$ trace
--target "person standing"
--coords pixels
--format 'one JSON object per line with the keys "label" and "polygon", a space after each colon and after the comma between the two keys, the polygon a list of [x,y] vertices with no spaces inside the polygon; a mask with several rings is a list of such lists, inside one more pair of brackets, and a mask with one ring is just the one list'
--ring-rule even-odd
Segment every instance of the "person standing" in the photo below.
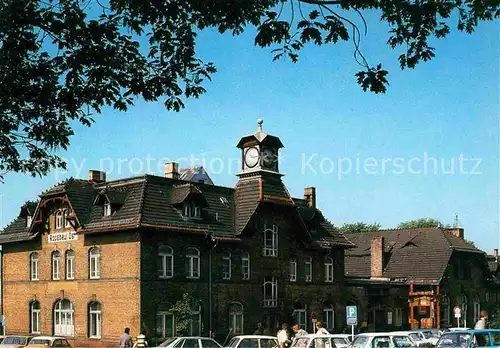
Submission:
{"label": "person standing", "polygon": [[486,329],[486,322],[488,318],[488,314],[486,310],[482,310],[480,314],[480,318],[476,323],[474,327],[474,329]]}
{"label": "person standing", "polygon": [[321,321],[317,321],[316,326],[317,329],[316,334],[323,334],[327,335],[329,334],[328,330],[327,330],[323,327],[323,323]]}
{"label": "person standing", "polygon": [[294,330],[295,337],[299,337],[305,335],[307,335],[307,332],[305,330],[301,329],[299,325],[297,324],[296,323],[293,327],[293,332]]}
{"label": "person standing", "polygon": [[284,324],[283,322],[281,330],[279,330],[277,334],[277,338],[280,348],[283,348],[288,347],[290,340],[289,342],[288,330],[288,326],[285,322]]}
{"label": "person standing", "polygon": [[120,348],[131,348],[133,347],[133,343],[132,338],[130,335],[130,329],[125,327],[124,332],[120,337],[119,341],[120,345]]}

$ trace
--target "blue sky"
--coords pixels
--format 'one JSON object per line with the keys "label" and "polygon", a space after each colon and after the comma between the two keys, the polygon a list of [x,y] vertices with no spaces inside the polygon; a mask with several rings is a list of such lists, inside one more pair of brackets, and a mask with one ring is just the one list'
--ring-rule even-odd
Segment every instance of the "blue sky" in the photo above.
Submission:
{"label": "blue sky", "polygon": [[301,197],[305,186],[317,187],[318,204],[328,218],[337,225],[347,222],[377,222],[390,229],[402,221],[426,217],[436,218],[445,223],[453,223],[456,213],[467,237],[489,252],[500,246],[499,195],[499,23],[481,23],[475,34],[451,33],[447,39],[434,42],[437,58],[412,70],[400,71],[397,60],[400,49],[392,50],[386,45],[387,27],[372,16],[368,16],[369,34],[362,39],[362,50],[370,63],[381,63],[389,70],[390,87],[384,96],[361,91],[353,76],[360,68],[353,59],[352,43],[320,47],[308,47],[302,53],[297,64],[286,61],[272,62],[271,50],[253,47],[254,32],[250,30],[237,38],[208,31],[199,35],[198,48],[200,57],[216,64],[218,71],[207,85],[208,93],[199,99],[187,101],[186,109],[178,113],[166,111],[162,102],[146,104],[140,101],[125,114],[106,109],[92,128],[77,127],[69,150],[61,155],[69,160],[67,173],[54,172],[42,179],[10,173],[0,187],[0,226],[4,227],[16,216],[24,200],[34,200],[41,191],[69,176],[86,178],[88,169],[106,169],[110,180],[146,172],[161,175],[163,159],[178,160],[182,168],[189,164],[184,158],[191,156],[204,159],[206,168],[217,185],[235,186],[240,154],[235,146],[241,136],[256,131],[256,119],[264,118],[264,131],[280,137],[284,145],[280,166],[286,184],[292,195]]}

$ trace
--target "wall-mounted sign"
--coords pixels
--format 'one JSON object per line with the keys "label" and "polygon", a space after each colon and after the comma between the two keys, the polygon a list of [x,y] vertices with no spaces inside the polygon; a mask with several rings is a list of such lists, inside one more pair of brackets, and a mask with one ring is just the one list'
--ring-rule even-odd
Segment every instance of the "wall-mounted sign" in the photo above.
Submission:
{"label": "wall-mounted sign", "polygon": [[50,234],[48,236],[48,243],[55,243],[73,241],[77,240],[77,236],[76,232],[64,232],[60,233],[56,233]]}

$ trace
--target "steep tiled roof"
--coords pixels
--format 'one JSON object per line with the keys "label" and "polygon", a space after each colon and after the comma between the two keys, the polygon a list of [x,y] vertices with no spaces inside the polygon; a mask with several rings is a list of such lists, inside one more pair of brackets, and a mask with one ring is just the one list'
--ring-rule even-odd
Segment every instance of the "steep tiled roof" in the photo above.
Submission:
{"label": "steep tiled roof", "polygon": [[[445,229],[435,228],[423,228],[417,229],[383,230],[369,233],[349,234],[348,238],[358,247],[346,251],[345,265],[346,269],[346,277],[369,278],[371,263],[371,242],[373,238],[380,236],[384,238],[384,251],[387,258],[383,276],[387,278],[412,280],[416,282],[427,283],[439,283],[449,262],[453,250],[481,253],[483,252]],[[425,267],[415,267],[421,263],[425,259]]]}
{"label": "steep tiled roof", "polygon": [[244,229],[250,220],[259,205],[261,197],[261,179],[257,176],[252,178],[247,178],[238,182],[236,186],[235,195],[235,206],[236,210],[235,215],[235,222],[236,234],[240,234]]}
{"label": "steep tiled roof", "polygon": [[203,167],[204,166],[194,166],[196,167],[186,168],[180,169],[179,173],[180,175],[180,179],[184,181],[199,182],[204,182],[202,183],[213,185],[213,182]]}

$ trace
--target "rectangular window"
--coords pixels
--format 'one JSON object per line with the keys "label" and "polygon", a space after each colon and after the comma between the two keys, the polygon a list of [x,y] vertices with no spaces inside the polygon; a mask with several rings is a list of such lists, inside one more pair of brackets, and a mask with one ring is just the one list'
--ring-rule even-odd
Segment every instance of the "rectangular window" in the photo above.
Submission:
{"label": "rectangular window", "polygon": [[296,324],[300,326],[300,328],[306,330],[307,332],[307,311],[304,309],[300,309],[298,310],[294,310],[293,315]]}
{"label": "rectangular window", "polygon": [[326,261],[324,267],[325,265],[325,282],[331,283],[332,282],[333,282],[334,273],[333,262],[331,262],[331,258],[330,260]]}
{"label": "rectangular window", "polygon": [[111,205],[109,202],[106,202],[104,205],[103,215],[106,216],[110,216],[112,214]]}
{"label": "rectangular window", "polygon": [[174,317],[172,313],[168,312],[158,312],[157,315],[157,337],[162,338],[173,337],[175,333],[174,322]]}
{"label": "rectangular window", "polygon": [[395,308],[394,311],[394,319],[393,317],[394,322],[394,326],[399,327],[401,327],[403,322],[403,312],[401,308]]}
{"label": "rectangular window", "polygon": [[69,280],[73,280],[74,278],[74,261],[75,263],[74,253],[72,250],[68,250],[66,254],[66,279]]}
{"label": "rectangular window", "polygon": [[34,253],[31,255],[30,266],[30,279],[33,280],[39,280],[39,260],[38,253]]}
{"label": "rectangular window", "polygon": [[311,257],[306,257],[304,265],[305,269],[304,271],[305,277],[305,281],[308,282],[312,282],[312,261]]}
{"label": "rectangular window", "polygon": [[296,282],[297,278],[297,263],[295,260],[291,260],[289,264],[289,281],[292,282]]}
{"label": "rectangular window", "polygon": [[58,253],[59,252],[54,252],[52,258],[52,279],[55,280],[59,280],[60,278],[60,274],[59,269],[60,259]]}
{"label": "rectangular window", "polygon": [[270,226],[269,225],[265,225],[264,230],[264,245],[263,252],[264,256],[271,256],[275,257],[278,256],[278,226],[274,225]]}
{"label": "rectangular window", "polygon": [[334,328],[334,312],[333,308],[325,308],[323,311],[324,321],[324,325],[326,329],[333,330]]}
{"label": "rectangular window", "polygon": [[173,278],[173,266],[174,260],[173,251],[171,247],[166,246],[162,246],[159,250],[158,259],[158,273],[160,278]]}
{"label": "rectangular window", "polygon": [[92,338],[100,338],[101,336],[101,311],[99,310],[92,310],[91,308],[90,312],[89,325],[89,336]]}
{"label": "rectangular window", "polygon": [[91,248],[89,255],[89,275],[90,279],[99,279],[100,277],[100,253],[99,249],[95,248]]}
{"label": "rectangular window", "polygon": [[244,280],[248,280],[250,277],[250,258],[248,253],[243,253],[242,258],[242,279]]}
{"label": "rectangular window", "polygon": [[231,279],[231,254],[229,253],[223,256],[222,268],[223,274],[223,279]]}
{"label": "rectangular window", "polygon": [[264,280],[263,307],[277,307],[278,299],[278,294],[277,296],[278,291],[277,286],[277,279],[274,277],[265,277]]}
{"label": "rectangular window", "polygon": [[37,308],[35,308],[32,304],[31,313],[31,328],[30,332],[33,334],[40,334],[40,311],[39,304]]}

